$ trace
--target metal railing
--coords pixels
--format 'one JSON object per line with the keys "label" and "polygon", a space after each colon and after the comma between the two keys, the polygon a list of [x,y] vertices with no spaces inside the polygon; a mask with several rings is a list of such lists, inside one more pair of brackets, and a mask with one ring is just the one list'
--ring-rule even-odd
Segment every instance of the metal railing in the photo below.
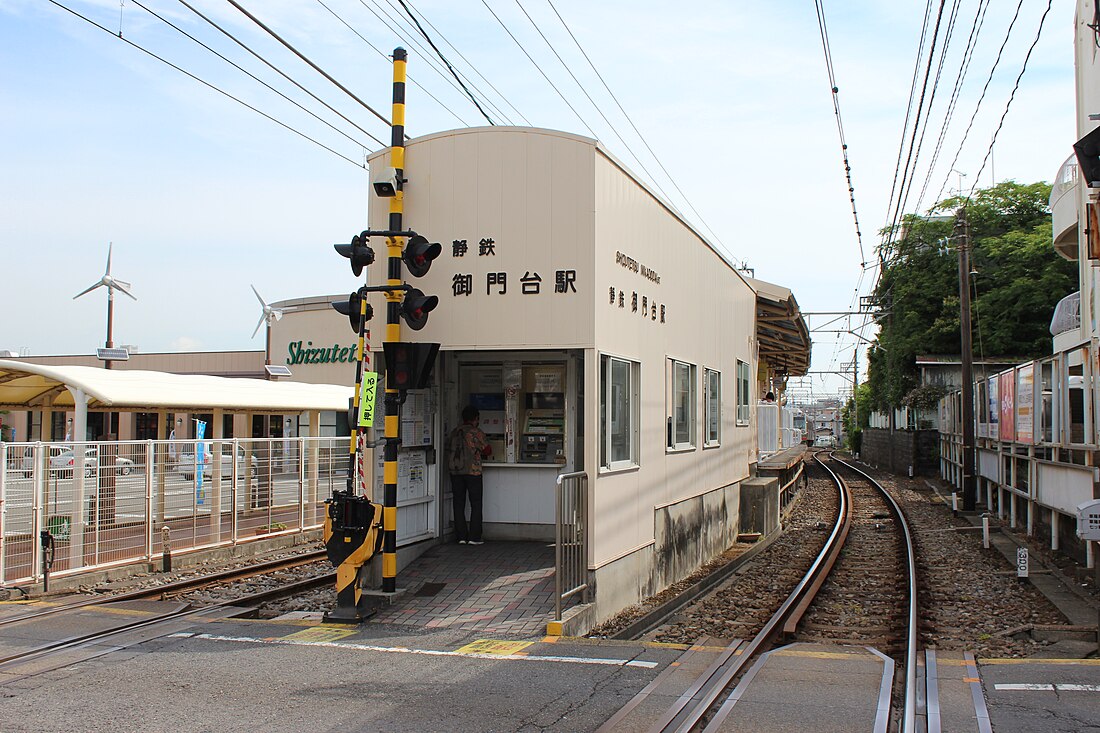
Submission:
{"label": "metal railing", "polygon": [[556,482],[555,516],[556,520],[555,567],[555,620],[560,622],[565,601],[578,593],[582,594],[582,603],[589,603],[589,585],[587,581],[589,510],[587,472],[580,471],[558,475]]}
{"label": "metal railing", "polygon": [[236,544],[274,533],[299,533],[319,527],[324,521],[324,502],[335,488],[345,488],[348,468],[346,437],[205,440],[197,456],[197,440],[52,443],[0,443],[0,583],[40,582],[52,554],[51,574],[61,576],[119,564],[155,560],[163,556],[165,527],[172,553]]}

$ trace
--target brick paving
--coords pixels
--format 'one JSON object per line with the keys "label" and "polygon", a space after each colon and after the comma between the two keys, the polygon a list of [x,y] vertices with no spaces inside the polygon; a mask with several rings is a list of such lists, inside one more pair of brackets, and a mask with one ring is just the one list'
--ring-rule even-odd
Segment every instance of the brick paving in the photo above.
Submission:
{"label": "brick paving", "polygon": [[398,574],[398,586],[406,591],[394,605],[382,607],[369,623],[399,624],[434,629],[464,629],[529,636],[542,636],[554,615],[554,548],[552,544],[536,542],[487,542],[482,545],[444,544],[431,549]]}

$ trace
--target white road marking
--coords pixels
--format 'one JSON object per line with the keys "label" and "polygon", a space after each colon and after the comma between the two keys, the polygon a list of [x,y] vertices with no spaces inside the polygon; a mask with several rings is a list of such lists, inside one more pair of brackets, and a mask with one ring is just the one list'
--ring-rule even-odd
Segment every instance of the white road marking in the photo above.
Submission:
{"label": "white road marking", "polygon": [[171,635],[178,638],[191,638],[231,642],[339,648],[386,653],[401,653],[431,656],[458,657],[509,661],[550,662],[646,668],[655,668],[659,663],[649,661],[558,656],[541,656],[522,654],[507,655],[419,649],[403,647],[391,647],[339,642],[315,642],[281,638],[264,638],[216,635],[203,633],[197,634],[183,632]]}
{"label": "white road marking", "polygon": [[1100,692],[1100,685],[1061,683],[1054,684],[995,684],[994,689],[1000,691],[1069,691]]}

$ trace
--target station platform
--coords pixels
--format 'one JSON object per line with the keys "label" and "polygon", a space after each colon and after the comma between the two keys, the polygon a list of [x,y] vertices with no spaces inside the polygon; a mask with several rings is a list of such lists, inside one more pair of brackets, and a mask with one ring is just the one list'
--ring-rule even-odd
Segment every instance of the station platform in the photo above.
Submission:
{"label": "station platform", "polygon": [[393,624],[430,630],[446,628],[472,630],[519,638],[537,638],[545,634],[555,610],[554,545],[542,542],[500,542],[488,541],[481,545],[441,544],[427,551],[399,573],[397,579],[399,593],[392,604],[383,604],[367,624]]}

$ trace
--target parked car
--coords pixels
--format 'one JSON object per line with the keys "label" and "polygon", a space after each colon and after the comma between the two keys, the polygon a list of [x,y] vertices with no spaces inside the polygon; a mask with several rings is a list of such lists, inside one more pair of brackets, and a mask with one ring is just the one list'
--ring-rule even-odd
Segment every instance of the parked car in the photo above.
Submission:
{"label": "parked car", "polygon": [[[223,443],[221,457],[221,476],[226,477],[231,477],[235,471],[238,475],[244,475],[244,467],[246,463],[246,453],[243,447],[238,446],[235,467],[233,459],[233,447],[231,443]],[[193,446],[188,446],[189,452],[179,454],[176,469],[184,479],[189,481],[194,479],[196,472],[195,468],[196,460]],[[203,442],[203,476],[207,478],[212,476],[213,448],[212,444],[208,442]],[[258,462],[256,456],[252,454],[250,464],[250,476],[257,476]]]}
{"label": "parked car", "polygon": [[[55,446],[50,448],[49,469],[50,473],[65,476],[71,476],[74,464],[74,449],[70,446]],[[89,477],[105,467],[100,464],[98,451],[97,447],[91,446],[84,449],[84,475]],[[112,462],[117,473],[123,475],[128,475],[134,470],[134,462],[122,456],[115,456],[104,459]],[[34,456],[33,451],[29,450],[23,459],[22,468],[24,476],[29,478],[34,470]]]}

